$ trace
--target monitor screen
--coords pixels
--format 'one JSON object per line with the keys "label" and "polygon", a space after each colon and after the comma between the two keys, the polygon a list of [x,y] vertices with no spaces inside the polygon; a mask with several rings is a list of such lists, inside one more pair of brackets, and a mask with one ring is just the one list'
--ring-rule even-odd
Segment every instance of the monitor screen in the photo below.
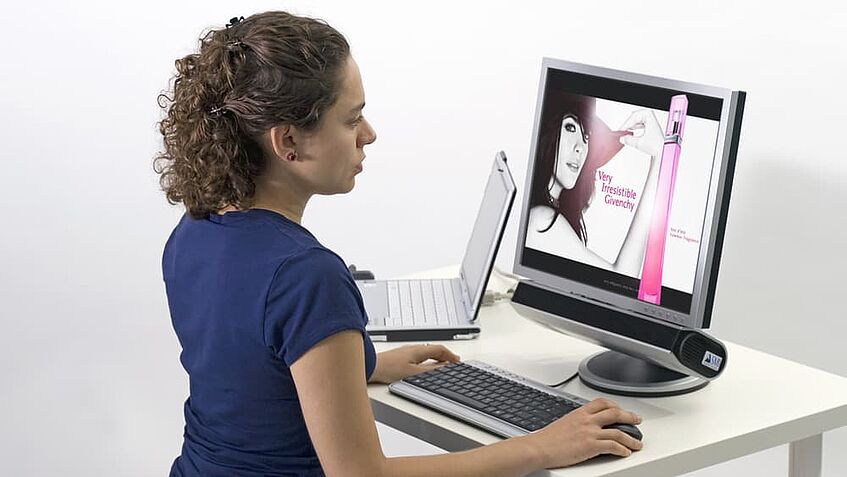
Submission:
{"label": "monitor screen", "polygon": [[728,189],[722,190],[733,164],[725,137],[734,129],[728,126],[734,96],[731,91],[547,59],[543,66],[524,201],[516,273],[536,272],[533,277],[559,290],[613,306],[684,324],[703,326],[705,296],[716,239],[723,239],[714,227],[720,211],[725,212]]}

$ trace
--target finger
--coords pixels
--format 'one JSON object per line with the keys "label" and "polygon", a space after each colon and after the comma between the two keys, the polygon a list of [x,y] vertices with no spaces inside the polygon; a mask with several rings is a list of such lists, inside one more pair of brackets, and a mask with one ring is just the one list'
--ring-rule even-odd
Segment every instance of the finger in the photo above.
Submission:
{"label": "finger", "polygon": [[409,364],[405,367],[404,376],[410,376],[415,375],[436,369],[444,366],[450,363],[442,362],[430,362],[432,363],[418,364]]}
{"label": "finger", "polygon": [[636,127],[644,127],[649,121],[649,115],[650,111],[644,109],[640,109],[631,113],[629,117],[623,122],[622,126],[617,129],[622,130],[627,130],[632,129]]}
{"label": "finger", "polygon": [[439,361],[454,362],[458,362],[461,358],[450,351],[443,345],[419,345],[412,348],[412,358],[418,363],[425,361],[428,359],[434,359]]}
{"label": "finger", "polygon": [[618,408],[617,403],[605,398],[598,398],[582,406],[583,409],[590,414],[594,414],[609,408]]}
{"label": "finger", "polygon": [[602,427],[608,425],[617,423],[628,424],[637,424],[641,421],[640,417],[633,413],[628,411],[625,411],[619,408],[609,408],[592,415],[591,417],[593,421]]}
{"label": "finger", "polygon": [[414,366],[424,371],[427,371],[439,368],[445,366],[450,363],[446,362],[428,362],[426,363],[418,364]]}
{"label": "finger", "polygon": [[640,142],[640,137],[636,137],[632,135],[627,135],[619,137],[619,140],[622,144],[634,147],[636,147],[636,149]]}
{"label": "finger", "polygon": [[437,345],[438,348],[441,348],[440,352],[442,353],[440,358],[434,358],[442,360],[440,361],[457,362],[461,361],[461,357],[450,350],[446,347],[441,345]]}
{"label": "finger", "polygon": [[632,450],[639,450],[643,447],[643,443],[622,431],[617,429],[602,429],[598,435],[598,438],[604,440],[613,440],[618,442]]}
{"label": "finger", "polygon": [[613,440],[602,440],[598,442],[599,453],[606,454],[610,454],[619,456],[623,457],[627,457],[631,455],[632,451],[628,448],[622,444]]}

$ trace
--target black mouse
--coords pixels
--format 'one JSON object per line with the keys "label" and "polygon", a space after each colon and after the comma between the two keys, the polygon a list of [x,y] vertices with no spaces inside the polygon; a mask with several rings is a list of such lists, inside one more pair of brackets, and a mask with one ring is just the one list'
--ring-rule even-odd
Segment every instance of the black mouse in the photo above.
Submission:
{"label": "black mouse", "polygon": [[636,426],[629,424],[616,423],[610,425],[604,426],[604,429],[615,429],[619,430],[640,441],[641,441],[643,436],[640,430]]}

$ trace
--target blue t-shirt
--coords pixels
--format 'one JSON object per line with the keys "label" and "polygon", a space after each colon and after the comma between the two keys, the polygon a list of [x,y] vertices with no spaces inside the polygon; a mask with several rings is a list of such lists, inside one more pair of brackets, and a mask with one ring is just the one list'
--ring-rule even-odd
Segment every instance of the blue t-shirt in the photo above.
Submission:
{"label": "blue t-shirt", "polygon": [[172,322],[182,348],[181,361],[189,376],[190,394],[184,405],[185,429],[181,454],[173,463],[170,476],[319,476],[324,475],[309,437],[289,366],[319,341],[343,330],[359,330],[363,337],[367,380],[375,366],[375,350],[364,329],[367,321],[362,298],[342,259],[319,243],[305,228],[277,213],[260,209],[250,209],[196,220],[184,215],[168,240],[163,255],[163,270]]}

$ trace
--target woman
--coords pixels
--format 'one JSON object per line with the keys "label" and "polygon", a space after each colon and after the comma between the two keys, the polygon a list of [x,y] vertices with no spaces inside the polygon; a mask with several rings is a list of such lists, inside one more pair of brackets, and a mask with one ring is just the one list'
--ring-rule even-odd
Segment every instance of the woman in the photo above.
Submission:
{"label": "woman", "polygon": [[[587,205],[593,194],[596,169],[600,166],[597,154],[592,150],[592,160],[588,162],[589,154],[588,142],[591,130],[589,121],[594,118],[595,99],[590,97],[561,94],[548,99],[540,127],[538,155],[538,166],[534,177],[531,200],[533,204],[548,206],[561,214],[582,243],[587,243],[587,235],[581,212]],[[540,232],[545,232],[552,227],[557,216],[552,219]]]}
{"label": "woman", "polygon": [[[584,263],[620,272],[638,274],[643,257],[657,179],[663,138],[661,127],[651,111],[642,109],[633,112],[618,131],[613,131],[595,115],[596,100],[591,97],[554,92],[546,99],[541,119],[536,167],[534,172],[530,201],[533,206],[530,212],[527,242],[533,245]],[[644,153],[649,164],[647,179],[619,254],[611,264],[588,248],[589,234],[582,216],[594,197],[597,170],[614,158],[624,145],[628,145]]]}
{"label": "woman", "polygon": [[596,400],[534,434],[466,452],[428,457],[385,458],[381,450],[365,383],[387,383],[460,359],[443,346],[407,346],[376,355],[365,329],[366,318],[361,297],[342,260],[299,224],[311,195],[349,193],[362,169],[364,147],[377,139],[374,130],[362,114],[365,98],[358,68],[342,35],[321,21],[273,11],[231,21],[227,28],[210,32],[201,39],[199,52],[178,60],[172,94],[163,97],[167,115],[160,125],[165,145],[155,164],[170,203],[184,203],[187,211],[168,240],[162,261],[172,322],[182,347],[181,361],[190,378],[190,395],[185,404],[185,437],[181,455],[173,463],[171,476],[342,475],[346,476],[479,475],[521,475],[540,468],[564,466],[604,453],[625,456],[642,444],[619,431],[601,429],[613,422],[637,423],[641,419],[606,400]]}

